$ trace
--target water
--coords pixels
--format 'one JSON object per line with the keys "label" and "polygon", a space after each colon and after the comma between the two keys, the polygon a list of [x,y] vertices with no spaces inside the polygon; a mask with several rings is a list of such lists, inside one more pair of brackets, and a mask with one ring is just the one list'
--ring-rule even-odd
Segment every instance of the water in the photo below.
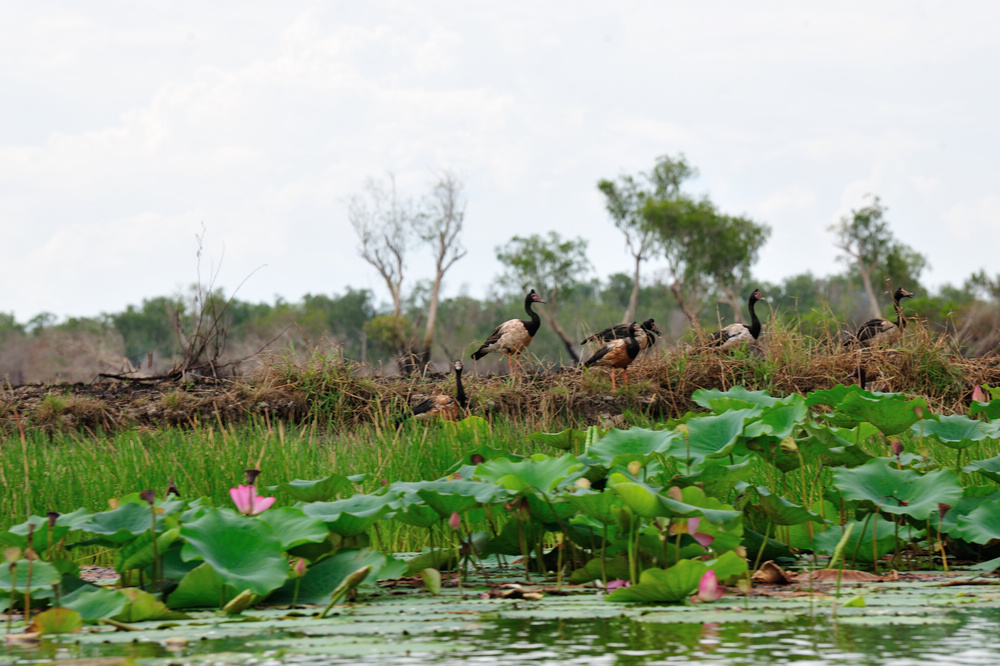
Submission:
{"label": "water", "polygon": [[399,665],[432,664],[509,664],[602,666],[608,664],[685,664],[743,666],[794,664],[801,666],[838,665],[935,666],[1000,664],[1000,608],[967,608],[943,611],[918,623],[882,624],[878,618],[855,617],[836,622],[827,616],[811,620],[805,615],[786,622],[666,623],[627,617],[579,619],[503,619],[479,621],[477,617],[416,636],[299,632],[263,628],[252,636],[199,640],[173,647],[164,642],[106,643],[47,640],[33,647],[7,646],[0,654],[0,663],[46,663],[86,659],[106,666],[117,663],[159,664],[220,663],[323,665],[369,663]]}

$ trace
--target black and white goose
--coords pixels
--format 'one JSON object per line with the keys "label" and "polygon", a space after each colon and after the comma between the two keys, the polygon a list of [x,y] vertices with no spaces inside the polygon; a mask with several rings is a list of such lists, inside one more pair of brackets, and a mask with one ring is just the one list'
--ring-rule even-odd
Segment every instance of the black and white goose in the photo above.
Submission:
{"label": "black and white goose", "polygon": [[[620,324],[605,329],[588,337],[579,343],[582,345],[591,342],[607,342],[612,340],[628,338],[630,324]],[[652,346],[656,342],[656,338],[662,334],[656,325],[652,317],[641,323],[635,337],[640,346],[640,350],[644,350]]]}
{"label": "black and white goose", "polygon": [[894,307],[897,315],[895,322],[882,318],[874,318],[864,323],[859,329],[856,334],[847,339],[844,343],[845,348],[855,345],[867,347],[893,343],[898,340],[906,326],[906,320],[903,316],[900,304],[900,299],[914,297],[912,293],[900,287],[893,294]]}
{"label": "black and white goose", "polygon": [[759,290],[754,290],[748,300],[751,322],[749,326],[743,323],[734,323],[714,332],[709,339],[709,345],[714,348],[722,350],[727,350],[750,343],[758,339],[761,332],[761,323],[755,312],[755,304],[759,301],[766,300],[761,294]]}
{"label": "black and white goose", "polygon": [[527,294],[523,305],[530,318],[529,320],[511,319],[501,324],[492,332],[476,352],[471,355],[471,359],[478,360],[490,352],[497,352],[508,356],[510,370],[513,374],[513,357],[518,355],[529,345],[540,326],[540,316],[531,308],[534,303],[545,303],[532,288]]}
{"label": "black and white goose", "polygon": [[399,419],[397,425],[409,418],[426,419],[436,418],[449,421],[457,421],[462,419],[468,403],[462,380],[463,363],[457,359],[453,365],[456,381],[456,393],[454,397],[444,394],[432,395],[413,407],[410,414]]}
{"label": "black and white goose", "polygon": [[628,387],[627,368],[637,356],[640,350],[639,344],[636,335],[638,325],[634,322],[628,325],[628,336],[622,339],[614,339],[606,343],[598,350],[583,364],[587,367],[595,366],[611,368],[612,390],[615,390],[615,369],[622,369],[626,387]]}

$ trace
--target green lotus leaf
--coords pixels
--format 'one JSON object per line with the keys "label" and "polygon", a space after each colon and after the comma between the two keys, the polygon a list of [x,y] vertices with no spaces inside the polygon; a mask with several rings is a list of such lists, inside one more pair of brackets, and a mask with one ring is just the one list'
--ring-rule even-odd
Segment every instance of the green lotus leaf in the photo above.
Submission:
{"label": "green lotus leaf", "polygon": [[393,508],[394,498],[384,494],[358,494],[349,498],[327,502],[316,502],[303,505],[299,507],[306,515],[316,517],[326,523],[328,529],[345,537],[357,536],[365,532]]}
{"label": "green lotus leaf", "polygon": [[698,389],[692,395],[692,400],[697,404],[718,414],[733,409],[742,409],[762,407],[770,407],[780,400],[771,396],[765,391],[748,391],[744,386],[736,386],[725,391],[718,389]]}
{"label": "green lotus leaf", "polygon": [[609,476],[609,488],[622,497],[625,503],[636,515],[647,519],[658,517],[682,518],[703,517],[709,522],[719,525],[730,523],[740,517],[740,511],[707,509],[676,501],[665,496],[645,484],[633,481],[618,473]]}
{"label": "green lotus leaf", "polygon": [[[134,569],[143,569],[152,565],[154,559],[153,536],[151,531],[146,531],[120,547],[114,554],[113,559],[115,570],[121,573]],[[156,541],[156,555],[162,555],[178,538],[180,534],[180,528],[174,528],[158,534]]]}
{"label": "green lotus leaf", "polygon": [[802,423],[808,413],[803,396],[796,394],[792,394],[785,400],[764,409],[759,417],[747,422],[742,435],[747,438],[765,435],[781,440],[791,435],[796,427]]}
{"label": "green lotus leaf", "polygon": [[188,615],[169,609],[164,603],[148,592],[135,588],[125,588],[119,591],[125,595],[128,601],[121,612],[111,617],[111,619],[125,623],[132,623],[153,620],[167,620],[190,619]]}
{"label": "green lotus leaf", "polygon": [[608,602],[676,603],[686,600],[697,588],[702,577],[709,568],[704,562],[692,560],[683,560],[668,569],[646,569],[641,573],[639,583],[630,586],[616,589],[605,598]]}
{"label": "green lotus leaf", "polygon": [[557,458],[551,458],[542,454],[535,454],[522,461],[516,462],[505,459],[496,459],[482,463],[477,467],[476,477],[482,480],[498,484],[514,492],[519,492],[528,488],[534,488],[542,492],[553,490],[564,484],[570,484],[583,475],[585,465],[578,459],[569,453]]}
{"label": "green lotus leaf", "polygon": [[213,567],[223,582],[241,591],[247,589],[256,594],[265,594],[280,586],[288,576],[288,567],[280,542],[269,525],[261,520],[239,515],[229,510],[211,509],[200,519],[182,526],[181,535],[186,542],[181,554],[184,560],[202,559]]}
{"label": "green lotus leaf", "polygon": [[610,490],[598,491],[579,489],[572,493],[565,493],[561,495],[564,500],[572,505],[580,512],[593,518],[604,525],[615,525],[615,515],[625,506],[625,502],[620,495]]}
{"label": "green lotus leaf", "polygon": [[[860,561],[870,563],[893,551],[896,545],[896,536],[897,526],[891,521],[878,517],[866,522],[865,520],[853,521],[854,527],[843,551],[843,556],[846,562]],[[832,525],[826,530],[816,534],[814,541],[816,551],[823,554],[832,555],[844,534],[845,526]]]}
{"label": "green lotus leaf", "polygon": [[[52,594],[52,586],[58,584],[61,579],[61,574],[52,564],[39,560],[32,560],[31,565],[31,582],[30,597],[35,598],[49,598]],[[20,559],[15,562],[15,575],[12,581],[9,563],[0,566],[0,593],[8,596],[13,592],[23,593],[27,588],[29,576],[29,559]]]}
{"label": "green lotus leaf", "polygon": [[720,583],[727,585],[733,585],[747,573],[749,566],[746,558],[740,556],[734,551],[728,551],[716,559],[707,561],[706,566],[715,572]]}
{"label": "green lotus leaf", "polygon": [[329,602],[331,593],[345,580],[347,576],[364,567],[371,566],[372,570],[362,584],[374,585],[378,579],[397,578],[406,574],[407,563],[373,550],[365,549],[345,549],[310,566],[300,579],[291,578],[281,587],[268,597],[268,604],[284,605],[291,603],[295,593],[296,580],[299,588],[297,602],[303,604],[319,604]]}
{"label": "green lotus leaf", "polygon": [[355,490],[353,483],[346,477],[335,473],[322,479],[314,480],[294,480],[267,487],[271,491],[284,491],[297,500],[306,502],[325,501],[333,499],[342,494],[353,494]]}
{"label": "green lotus leaf", "polygon": [[834,471],[833,484],[842,492],[844,499],[866,501],[879,508],[881,512],[905,515],[921,520],[937,512],[939,503],[953,504],[962,497],[962,488],[954,471],[947,469],[941,469],[921,475],[914,471],[895,469],[887,458],[876,458],[862,466],[852,469],[838,469]]}
{"label": "green lotus leaf", "polygon": [[869,392],[861,390],[859,386],[855,385],[838,385],[829,389],[813,391],[806,395],[805,399],[805,403],[807,407],[822,405],[831,407],[835,407],[841,403],[848,395],[853,394],[874,395]]}
{"label": "green lotus leaf", "polygon": [[32,618],[32,623],[28,628],[28,632],[46,635],[77,633],[82,629],[84,623],[80,613],[72,609],[59,607],[46,610]]}
{"label": "green lotus leaf", "polygon": [[826,466],[842,466],[850,468],[862,465],[873,459],[859,444],[879,431],[869,423],[860,423],[852,429],[834,428],[825,425],[806,422],[803,426],[809,437],[796,442],[806,462],[811,463],[817,460]]}
{"label": "green lotus leaf", "polygon": [[670,482],[682,488],[697,485],[703,488],[708,495],[718,497],[724,497],[728,496],[737,483],[746,480],[752,472],[749,459],[733,465],[726,465],[716,460],[708,459],[692,474],[675,476]]}
{"label": "green lotus leaf", "polygon": [[827,500],[817,500],[810,509],[815,514],[819,515],[822,520],[815,522],[808,522],[787,527],[787,541],[790,547],[811,550],[815,549],[814,540],[817,534],[828,529],[830,521],[838,518],[837,508]]}
{"label": "green lotus leaf", "polygon": [[473,415],[456,422],[443,422],[443,427],[450,429],[458,440],[463,443],[478,443],[490,440],[490,429],[489,422],[479,416]]}
{"label": "green lotus leaf", "polygon": [[396,482],[386,487],[381,493],[393,499],[395,509],[394,518],[404,523],[420,527],[430,527],[449,517],[455,512],[462,514],[481,505],[506,501],[512,493],[492,483],[472,480],[445,480],[409,482]]}
{"label": "green lotus leaf", "polygon": [[758,486],[756,490],[760,499],[760,507],[771,522],[777,525],[796,525],[810,522],[825,523],[822,517],[799,505],[794,504],[783,497],[773,494],[766,487]]}
{"label": "green lotus leaf", "polygon": [[951,509],[932,523],[934,529],[961,539],[958,524],[959,517],[966,516],[984,504],[1000,499],[1000,492],[994,484],[987,486],[968,486],[963,489],[963,497],[951,505]]}
{"label": "green lotus leaf", "polygon": [[207,562],[202,562],[180,579],[177,586],[167,599],[166,604],[170,609],[221,608],[238,595],[237,590],[230,585],[225,585],[215,569]]}
{"label": "green lotus leaf", "polygon": [[129,598],[119,590],[89,585],[82,585],[72,592],[61,597],[61,606],[77,611],[86,623],[95,623],[97,620],[114,616],[122,612]]}
{"label": "green lotus leaf", "polygon": [[963,449],[985,439],[997,436],[997,428],[992,424],[972,419],[959,414],[944,416],[939,416],[937,420],[922,420],[913,424],[910,429],[913,435],[931,437],[948,447],[956,449]]}
{"label": "green lotus leaf", "polygon": [[580,446],[586,441],[587,432],[572,428],[568,428],[558,433],[549,433],[537,431],[527,436],[528,441],[534,441],[559,449],[567,451],[578,451]]}
{"label": "green lotus leaf", "polygon": [[963,472],[971,473],[976,472],[995,482],[1000,483],[1000,455],[993,458],[971,462],[963,468]]}
{"label": "green lotus leaf", "polygon": [[[26,521],[10,528],[8,532],[0,535],[0,543],[6,546],[15,546],[23,549],[27,548],[27,536],[29,528],[33,526],[32,539],[32,546],[35,551],[41,553],[64,538],[71,529],[77,525],[88,522],[92,514],[85,509],[80,508],[70,514],[60,514],[56,520],[55,527],[50,530],[47,516],[32,516]],[[147,515],[147,528],[149,527],[148,514]]]}
{"label": "green lotus leaf", "polygon": [[[993,420],[1000,418],[1000,399],[994,398],[987,402],[973,401],[969,411],[971,415],[984,414],[988,419]],[[996,389],[990,389],[992,393]]]}
{"label": "green lotus leaf", "polygon": [[974,543],[983,544],[1000,537],[1000,500],[992,500],[981,504],[969,514],[958,517],[957,524],[959,533],[964,540]]}
{"label": "green lotus leaf", "polygon": [[307,543],[318,543],[324,541],[330,533],[325,524],[320,518],[306,515],[300,508],[286,507],[271,509],[259,515],[258,519],[270,525],[281,546],[285,550]]}
{"label": "green lotus leaf", "polygon": [[924,398],[908,398],[901,394],[864,395],[858,391],[847,395],[836,407],[836,413],[858,421],[865,421],[874,425],[885,435],[893,435],[905,431],[920,418],[919,410],[925,419],[936,418],[930,411]]}
{"label": "green lotus leaf", "polygon": [[588,449],[588,455],[607,466],[626,465],[635,460],[645,464],[651,460],[656,453],[667,454],[671,447],[672,441],[680,437],[677,433],[666,430],[654,430],[635,427],[625,430],[613,429]]}
{"label": "green lotus leaf", "polygon": [[[146,503],[141,504],[128,502],[113,510],[93,514],[88,521],[78,523],[70,527],[71,530],[77,530],[96,535],[103,540],[118,544],[130,541],[136,536],[150,530],[152,525],[151,507]],[[157,514],[157,532],[162,530],[163,514]]]}
{"label": "green lotus leaf", "polygon": [[752,409],[739,409],[725,412],[719,415],[691,419],[686,425],[689,430],[687,443],[682,436],[676,440],[672,449],[674,457],[699,462],[705,459],[725,456],[731,453],[743,431],[745,419],[752,415]]}

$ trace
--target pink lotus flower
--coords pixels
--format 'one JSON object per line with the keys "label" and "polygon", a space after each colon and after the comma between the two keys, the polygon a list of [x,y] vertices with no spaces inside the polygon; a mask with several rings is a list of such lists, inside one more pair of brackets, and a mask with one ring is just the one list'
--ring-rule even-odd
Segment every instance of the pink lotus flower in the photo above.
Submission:
{"label": "pink lotus flower", "polygon": [[723,591],[719,585],[716,573],[710,568],[702,577],[699,583],[697,594],[691,597],[691,602],[696,603],[706,601],[714,601],[720,599],[723,595]]}
{"label": "pink lotus flower", "polygon": [[625,587],[629,587],[631,583],[628,581],[619,579],[617,580],[611,580],[607,582],[606,588],[605,588],[607,592],[611,592],[619,588]]}
{"label": "pink lotus flower", "polygon": [[238,510],[245,515],[256,515],[267,509],[274,503],[276,498],[272,497],[261,497],[257,495],[255,486],[249,485],[240,485],[235,488],[231,488],[229,492],[232,499]]}
{"label": "pink lotus flower", "polygon": [[715,537],[697,531],[700,523],[700,517],[687,519],[687,523],[675,523],[671,528],[671,533],[676,534],[688,534],[703,547],[706,548],[713,542]]}
{"label": "pink lotus flower", "polygon": [[975,385],[973,390],[972,397],[973,401],[984,402],[988,402],[985,393],[980,385]]}
{"label": "pink lotus flower", "polygon": [[456,531],[460,528],[461,524],[461,520],[458,512],[453,512],[448,521],[449,525],[451,529]]}

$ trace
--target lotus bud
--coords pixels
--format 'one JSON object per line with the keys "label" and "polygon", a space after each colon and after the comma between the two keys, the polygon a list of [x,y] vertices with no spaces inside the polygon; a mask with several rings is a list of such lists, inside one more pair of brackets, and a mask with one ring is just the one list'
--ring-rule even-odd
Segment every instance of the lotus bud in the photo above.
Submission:
{"label": "lotus bud", "polygon": [[178,488],[175,484],[173,478],[171,478],[168,486],[166,490],[165,495],[168,499],[171,494],[180,497],[180,493]]}
{"label": "lotus bud", "polygon": [[52,529],[54,528],[57,520],[60,515],[57,511],[51,510],[47,512],[48,524],[49,528]]}
{"label": "lotus bud", "polygon": [[478,465],[485,462],[485,457],[481,454],[475,453],[471,455],[470,460],[471,464]]}
{"label": "lotus bud", "polygon": [[737,556],[741,558],[746,559],[747,555],[747,551],[745,547],[741,545],[739,545],[732,550]]}
{"label": "lotus bud", "polygon": [[629,473],[633,476],[637,476],[641,470],[643,466],[640,461],[633,461],[628,464],[628,469]]}
{"label": "lotus bud", "polygon": [[982,402],[987,402],[986,394],[985,393],[980,385],[975,385],[973,389],[972,398],[973,401]]}
{"label": "lotus bud", "polygon": [[690,428],[686,423],[682,423],[675,427],[675,432],[684,436],[684,437],[688,437],[690,433]]}
{"label": "lotus bud", "polygon": [[917,416],[919,420],[924,418],[924,411],[922,407],[918,405],[918,406],[913,407],[913,411],[916,416]]}
{"label": "lotus bud", "polygon": [[797,445],[793,437],[789,436],[784,439],[780,444],[780,448],[785,452],[794,453],[798,451]]}
{"label": "lotus bud", "polygon": [[581,477],[574,482],[574,487],[582,489],[591,489],[591,483],[588,479]]}
{"label": "lotus bud", "polygon": [[155,502],[155,492],[151,489],[147,489],[140,492],[140,498],[147,502],[151,507]]}
{"label": "lotus bud", "polygon": [[307,568],[306,561],[302,558],[298,558],[293,568],[294,572],[297,577],[302,577],[306,572]]}
{"label": "lotus bud", "polygon": [[942,520],[948,511],[952,509],[952,506],[946,503],[938,503],[938,507],[939,519]]}
{"label": "lotus bud", "polygon": [[244,470],[246,481],[246,485],[250,486],[254,486],[257,479],[260,474],[260,470],[254,469],[247,469]]}
{"label": "lotus bud", "polygon": [[7,562],[12,564],[19,560],[21,556],[21,549],[17,547],[9,547],[3,550],[4,556]]}
{"label": "lotus bud", "polygon": [[904,447],[901,442],[897,439],[891,439],[890,442],[890,446],[894,454],[898,457],[901,455],[904,450]]}
{"label": "lotus bud", "polygon": [[667,496],[671,499],[679,502],[683,502],[683,496],[680,488],[676,486],[671,486],[667,491]]}
{"label": "lotus bud", "polygon": [[693,602],[706,601],[713,601],[717,600],[723,596],[723,592],[718,583],[718,579],[714,570],[709,569],[702,577],[699,583],[698,592],[692,599]]}
{"label": "lotus bud", "polygon": [[448,523],[452,530],[455,531],[459,530],[461,526],[461,519],[458,512],[454,511],[449,518]]}

